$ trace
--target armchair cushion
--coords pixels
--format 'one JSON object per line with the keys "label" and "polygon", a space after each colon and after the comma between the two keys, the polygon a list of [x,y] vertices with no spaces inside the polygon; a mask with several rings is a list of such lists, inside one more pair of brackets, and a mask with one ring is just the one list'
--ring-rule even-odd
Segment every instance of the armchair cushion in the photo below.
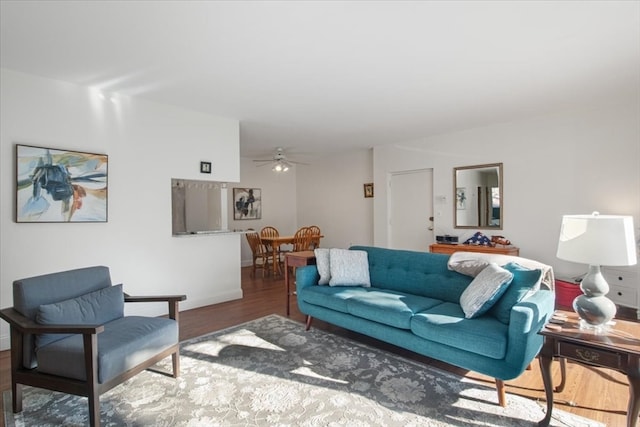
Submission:
{"label": "armchair cushion", "polygon": [[[111,286],[70,299],[50,304],[40,305],[36,315],[36,321],[41,324],[46,325],[75,324],[80,325],[101,325],[124,316],[124,297],[121,285]],[[36,350],[56,341],[69,337],[69,334],[43,334],[36,337]]]}
{"label": "armchair cushion", "polygon": [[[98,335],[98,380],[101,384],[134,367],[178,342],[178,324],[175,320],[157,317],[126,316],[105,324],[105,330]],[[72,335],[40,348],[38,352],[38,371],[46,373],[81,380],[86,380],[84,355],[82,335]]]}

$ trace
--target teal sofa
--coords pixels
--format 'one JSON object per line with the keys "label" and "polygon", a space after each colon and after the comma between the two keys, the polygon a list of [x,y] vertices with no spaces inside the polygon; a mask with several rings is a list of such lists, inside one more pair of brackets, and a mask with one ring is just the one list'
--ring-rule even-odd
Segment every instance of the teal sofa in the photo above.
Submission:
{"label": "teal sofa", "polygon": [[[370,287],[350,286],[329,286],[317,285],[320,277],[316,266],[301,267],[296,270],[297,301],[300,311],[307,316],[307,330],[315,318],[462,368],[487,375],[496,379],[499,405],[506,406],[504,381],[518,377],[535,358],[542,346],[542,338],[538,333],[554,311],[554,291],[541,284],[543,270],[516,272],[506,292],[486,313],[474,318],[466,318],[460,304],[460,296],[474,278],[448,268],[449,255],[360,246],[353,246],[351,250],[366,251],[369,267]],[[514,266],[513,261],[532,261],[513,257],[496,257],[490,260],[502,265]]]}

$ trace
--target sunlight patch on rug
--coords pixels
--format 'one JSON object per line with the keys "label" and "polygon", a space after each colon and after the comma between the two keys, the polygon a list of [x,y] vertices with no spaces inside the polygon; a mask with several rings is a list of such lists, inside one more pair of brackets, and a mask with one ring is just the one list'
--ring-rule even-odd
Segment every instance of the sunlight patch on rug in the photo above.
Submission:
{"label": "sunlight patch on rug", "polygon": [[[507,394],[507,408],[497,405],[497,394],[494,388],[316,329],[305,331],[303,324],[276,315],[272,315],[181,343],[181,377],[176,379],[146,371],[101,396],[101,421],[104,426],[139,425],[168,426],[324,426],[533,426],[544,417],[544,408],[538,402],[518,396]],[[23,413],[12,415],[10,391],[4,393],[6,427],[57,426],[80,426],[88,423],[87,399],[30,387],[24,387]],[[593,427],[602,424],[554,409],[551,425],[557,427]],[[158,364],[161,369],[169,370],[171,362],[169,358]]]}

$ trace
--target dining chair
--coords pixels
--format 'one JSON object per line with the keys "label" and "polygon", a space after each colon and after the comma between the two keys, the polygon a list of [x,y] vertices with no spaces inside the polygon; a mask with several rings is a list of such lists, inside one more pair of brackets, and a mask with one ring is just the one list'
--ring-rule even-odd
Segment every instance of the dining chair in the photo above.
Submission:
{"label": "dining chair", "polygon": [[294,236],[293,245],[293,252],[305,251],[310,250],[310,248],[312,237],[312,233],[310,227],[300,227],[296,232]]}
{"label": "dining chair", "polygon": [[315,225],[313,225],[308,227],[310,231],[311,237],[309,249],[312,250],[316,249],[320,246],[321,232],[320,228]]}
{"label": "dining chair", "polygon": [[252,268],[251,277],[255,277],[257,267],[258,268],[262,268],[262,276],[265,277],[265,272],[269,273],[272,263],[272,253],[266,249],[262,242],[261,238],[258,232],[254,231],[249,231],[245,235],[252,252]]}
{"label": "dining chair", "polygon": [[[268,237],[272,238],[276,238],[280,236],[279,231],[275,227],[271,226],[266,226],[261,229],[260,233],[260,237],[263,238]],[[278,266],[284,263],[284,256],[288,250],[283,250],[281,246],[276,247],[276,252],[278,256]],[[273,253],[273,247],[269,244],[265,243],[265,248],[268,253]]]}

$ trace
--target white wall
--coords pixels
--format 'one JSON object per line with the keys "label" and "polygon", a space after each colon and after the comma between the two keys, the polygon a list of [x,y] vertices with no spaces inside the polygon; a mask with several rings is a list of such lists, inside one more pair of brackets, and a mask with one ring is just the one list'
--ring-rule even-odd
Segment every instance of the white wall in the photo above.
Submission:
{"label": "white wall", "polygon": [[[314,159],[307,165],[297,165],[285,173],[274,173],[269,165],[257,167],[251,159],[241,158],[241,183],[229,183],[229,228],[245,230],[250,227],[258,230],[267,225],[275,226],[282,235],[292,235],[300,226],[319,225],[324,236],[321,242],[322,247],[347,247],[353,244],[371,245],[373,241],[373,198],[364,198],[363,183],[372,182],[372,150],[357,150]],[[233,220],[233,187],[258,188],[262,189],[262,218],[258,220]],[[251,265],[251,250],[243,237],[242,242],[242,266]]]}
{"label": "white wall", "polygon": [[[636,228],[640,227],[640,107],[638,99],[618,104],[533,118],[516,122],[500,124],[374,148],[374,181],[376,185],[374,239],[376,245],[386,246],[387,198],[385,183],[390,172],[423,168],[434,168],[434,189],[435,233],[459,235],[463,241],[476,231],[453,229],[454,190],[452,169],[457,166],[503,162],[504,166],[504,229],[498,232],[486,230],[486,234],[500,234],[505,236],[521,249],[521,255],[539,260],[553,266],[558,276],[569,278],[585,272],[586,266],[562,261],[556,258],[557,241],[562,214],[599,213],[633,215]],[[443,202],[439,196],[447,196]]]}
{"label": "white wall", "polygon": [[[296,214],[296,188],[297,166],[284,173],[277,173],[272,171],[270,165],[259,166],[249,158],[240,158],[241,182],[228,183],[228,208],[229,228],[241,230],[252,228],[258,231],[263,227],[269,225],[278,229],[281,235],[293,235],[297,229]],[[233,194],[233,187],[240,188],[260,188],[262,196],[262,218],[254,220],[234,220],[233,211],[234,207]],[[241,240],[242,266],[252,265],[252,254],[244,236]]]}
{"label": "white wall", "polygon": [[[0,307],[12,307],[12,281],[18,278],[98,264],[110,266],[113,283],[124,283],[126,292],[133,294],[187,294],[188,300],[181,304],[181,310],[241,297],[240,276],[240,235],[171,237],[171,178],[201,179],[239,181],[239,124],[237,120],[221,118],[126,97],[117,97],[114,102],[100,99],[91,89],[1,69],[0,138]],[[108,223],[15,223],[15,143],[106,154],[109,156]],[[166,306],[158,304],[147,306],[136,304],[129,312],[159,314],[166,312]],[[8,325],[0,322],[0,349],[8,348]],[[212,175],[200,175],[199,161],[212,161]]]}
{"label": "white wall", "polygon": [[299,166],[297,172],[297,222],[301,225],[319,225],[324,236],[320,246],[327,247],[347,248],[351,245],[373,245],[373,204],[378,195],[378,187],[374,187],[374,198],[364,198],[364,183],[373,182],[372,157],[372,150],[358,150],[336,154],[318,159],[308,166]]}

